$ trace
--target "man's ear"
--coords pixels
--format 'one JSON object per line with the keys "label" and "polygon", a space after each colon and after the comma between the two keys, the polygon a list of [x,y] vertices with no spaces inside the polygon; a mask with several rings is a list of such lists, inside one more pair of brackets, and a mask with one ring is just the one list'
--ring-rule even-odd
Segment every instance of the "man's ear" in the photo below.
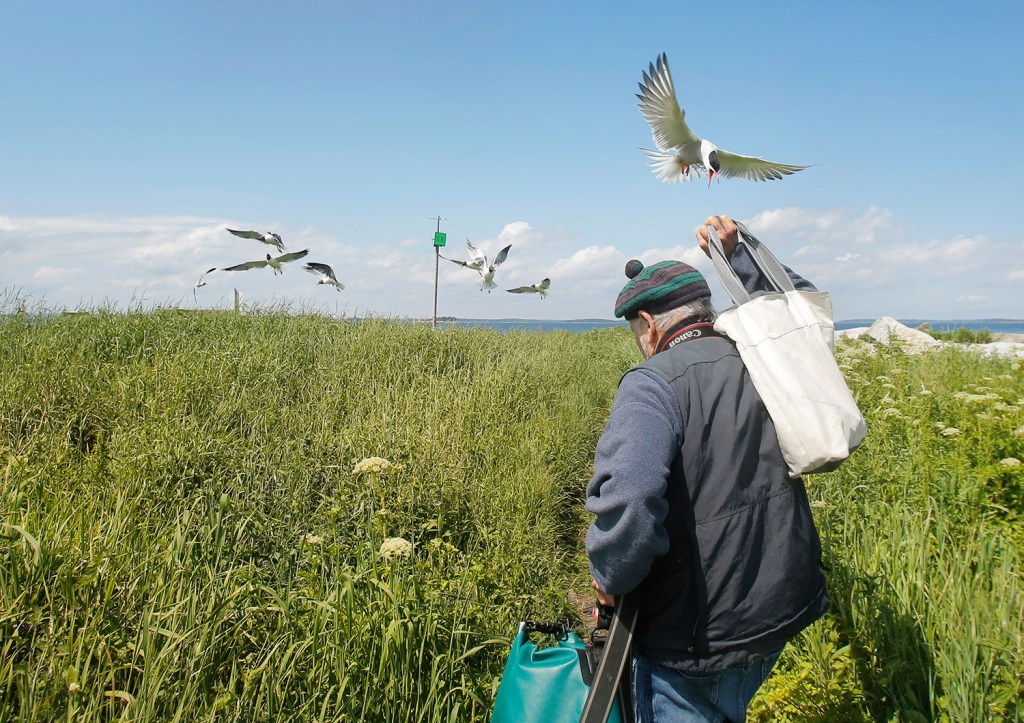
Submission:
{"label": "man's ear", "polygon": [[643,320],[646,326],[644,333],[642,335],[642,339],[650,348],[653,351],[657,344],[659,333],[654,319],[652,315],[645,311],[640,311],[637,317]]}

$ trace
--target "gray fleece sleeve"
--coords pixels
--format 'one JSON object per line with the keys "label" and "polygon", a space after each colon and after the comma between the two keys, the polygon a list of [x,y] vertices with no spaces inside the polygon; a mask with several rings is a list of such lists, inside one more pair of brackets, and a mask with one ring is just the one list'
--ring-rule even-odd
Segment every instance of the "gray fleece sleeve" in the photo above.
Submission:
{"label": "gray fleece sleeve", "polygon": [[[763,276],[756,266],[744,244],[738,243],[730,258],[729,263],[749,293],[764,292],[773,290],[768,286],[767,279]],[[790,267],[783,265],[796,289],[800,290],[817,291],[816,287],[810,282],[794,272]]]}
{"label": "gray fleece sleeve", "polygon": [[654,372],[640,368],[628,372],[620,383],[608,422],[596,448],[594,478],[588,483],[586,508],[597,516],[586,534],[586,549],[592,575],[603,591],[617,596],[633,590],[648,573],[656,557],[668,553],[669,538],[663,524],[669,509],[665,494],[672,463],[682,444],[682,420],[677,401],[666,381]]}

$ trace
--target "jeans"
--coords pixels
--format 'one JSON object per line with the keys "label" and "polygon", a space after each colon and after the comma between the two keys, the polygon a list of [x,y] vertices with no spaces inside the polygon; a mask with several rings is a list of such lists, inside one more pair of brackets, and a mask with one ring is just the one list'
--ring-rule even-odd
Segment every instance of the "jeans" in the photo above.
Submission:
{"label": "jeans", "polygon": [[633,693],[636,723],[722,723],[726,721],[741,723],[745,722],[747,706],[769,674],[782,652],[780,650],[742,666],[715,673],[688,673],[651,661],[636,653],[633,659]]}

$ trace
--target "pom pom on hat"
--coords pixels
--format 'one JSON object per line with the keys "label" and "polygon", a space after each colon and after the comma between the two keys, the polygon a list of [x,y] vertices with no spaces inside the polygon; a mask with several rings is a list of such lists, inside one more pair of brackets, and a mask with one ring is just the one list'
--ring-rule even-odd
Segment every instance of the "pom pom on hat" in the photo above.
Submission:
{"label": "pom pom on hat", "polygon": [[634,259],[626,263],[625,274],[630,280],[623,288],[616,300],[614,314],[616,318],[635,319],[642,309],[652,314],[658,314],[696,299],[711,296],[710,289],[701,273],[690,265],[672,260],[663,261],[646,267],[638,260]]}
{"label": "pom pom on hat", "polygon": [[625,274],[627,278],[634,279],[645,268],[642,262],[636,259],[629,260],[625,267]]}

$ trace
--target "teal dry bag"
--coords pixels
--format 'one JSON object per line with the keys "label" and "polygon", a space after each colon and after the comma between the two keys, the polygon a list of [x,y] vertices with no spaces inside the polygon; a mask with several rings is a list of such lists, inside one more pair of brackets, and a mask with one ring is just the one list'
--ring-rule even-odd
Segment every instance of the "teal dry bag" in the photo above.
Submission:
{"label": "teal dry bag", "polygon": [[[491,718],[491,723],[578,723],[584,707],[595,667],[587,647],[576,634],[562,626],[556,636],[556,644],[541,649],[529,640],[527,622],[519,624],[499,686]],[[608,719],[609,723],[623,723],[617,700]],[[541,624],[530,628],[543,632],[552,632],[549,627]]]}

